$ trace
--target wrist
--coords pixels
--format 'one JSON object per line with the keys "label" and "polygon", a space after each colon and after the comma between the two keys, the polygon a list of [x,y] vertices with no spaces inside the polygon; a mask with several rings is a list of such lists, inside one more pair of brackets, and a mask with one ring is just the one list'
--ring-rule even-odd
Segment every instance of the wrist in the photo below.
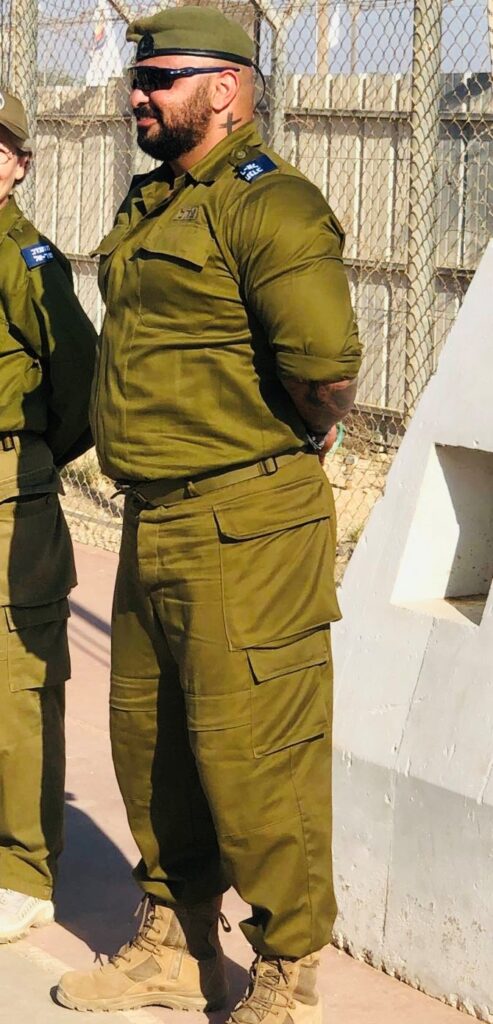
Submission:
{"label": "wrist", "polygon": [[310,446],[314,451],[318,452],[322,451],[325,445],[326,440],[328,431],[321,432],[317,431],[309,430],[307,432],[307,439]]}

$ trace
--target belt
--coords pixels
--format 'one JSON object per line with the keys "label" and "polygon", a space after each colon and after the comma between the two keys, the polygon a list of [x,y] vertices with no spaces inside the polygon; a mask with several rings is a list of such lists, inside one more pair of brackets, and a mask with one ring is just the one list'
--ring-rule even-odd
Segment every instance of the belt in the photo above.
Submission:
{"label": "belt", "polygon": [[15,436],[10,433],[0,433],[0,448],[5,452],[12,451],[15,447]]}
{"label": "belt", "polygon": [[177,482],[164,480],[142,481],[117,480],[118,492],[125,494],[129,493],[145,504],[156,507],[163,505],[172,504],[189,498],[198,497],[209,492],[254,478],[273,475],[283,466],[306,453],[307,449],[303,448],[296,451],[265,458],[258,462],[212,475],[200,477],[193,480],[183,480],[177,487]]}

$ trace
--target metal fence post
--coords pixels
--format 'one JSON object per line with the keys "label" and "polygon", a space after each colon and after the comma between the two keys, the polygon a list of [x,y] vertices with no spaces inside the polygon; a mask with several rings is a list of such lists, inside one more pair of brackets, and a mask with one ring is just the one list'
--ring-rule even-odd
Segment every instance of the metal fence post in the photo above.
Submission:
{"label": "metal fence post", "polygon": [[[34,141],[36,130],[37,102],[37,63],[38,3],[34,0],[10,0],[10,22],[9,57],[6,63],[6,83],[9,89],[19,97],[25,106],[30,130]],[[35,207],[36,191],[35,174],[32,169],[21,188],[21,201],[23,210],[28,218],[35,219]]]}
{"label": "metal fence post", "polygon": [[441,76],[441,49],[443,0],[415,0],[414,15],[409,206],[408,281],[406,329],[405,415],[408,421],[429,378],[432,368],[434,313],[436,294],[436,279],[437,180]]}
{"label": "metal fence post", "polygon": [[493,0],[487,0],[488,28],[488,39],[490,55],[491,67],[491,71],[493,74]]}
{"label": "metal fence post", "polygon": [[277,25],[272,27],[271,61],[270,113],[269,128],[269,144],[283,156],[284,145],[285,119],[286,87],[286,54],[287,34],[286,25]]}

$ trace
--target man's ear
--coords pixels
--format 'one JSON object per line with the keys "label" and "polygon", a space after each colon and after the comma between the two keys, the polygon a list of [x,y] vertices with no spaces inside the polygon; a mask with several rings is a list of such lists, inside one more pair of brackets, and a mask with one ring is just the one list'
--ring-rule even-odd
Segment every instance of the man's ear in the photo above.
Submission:
{"label": "man's ear", "polygon": [[240,86],[238,73],[230,70],[226,70],[215,77],[214,86],[211,101],[212,107],[215,113],[220,113],[228,107],[236,98],[239,92]]}

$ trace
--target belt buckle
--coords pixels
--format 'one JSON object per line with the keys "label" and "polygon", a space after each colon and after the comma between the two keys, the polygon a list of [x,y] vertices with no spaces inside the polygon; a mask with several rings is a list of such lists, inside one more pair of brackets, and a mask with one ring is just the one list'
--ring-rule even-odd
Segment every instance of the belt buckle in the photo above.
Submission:
{"label": "belt buckle", "polygon": [[129,482],[123,481],[115,480],[116,488],[115,492],[110,496],[110,501],[121,495],[125,496],[129,495],[132,491],[132,486]]}
{"label": "belt buckle", "polygon": [[14,439],[12,435],[5,435],[0,439],[0,443],[4,452],[12,451],[15,447],[15,443]]}
{"label": "belt buckle", "polygon": [[276,458],[272,456],[261,460],[261,464],[263,472],[263,475],[271,475],[275,474],[278,470],[278,466]]}
{"label": "belt buckle", "polygon": [[184,486],[184,498],[200,497],[200,492],[196,487],[193,480],[187,480]]}

